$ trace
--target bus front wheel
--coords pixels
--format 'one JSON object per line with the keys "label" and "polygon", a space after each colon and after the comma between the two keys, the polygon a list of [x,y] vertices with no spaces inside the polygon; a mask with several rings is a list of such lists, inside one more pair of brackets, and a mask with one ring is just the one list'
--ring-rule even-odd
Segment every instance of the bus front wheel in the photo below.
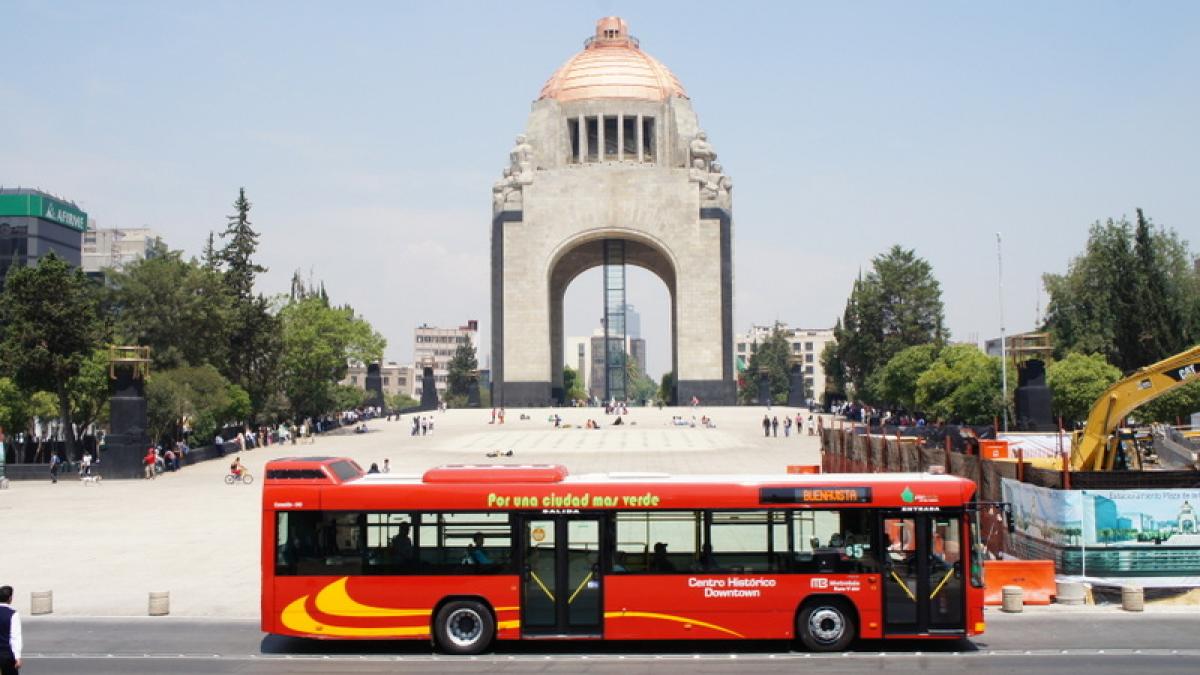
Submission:
{"label": "bus front wheel", "polygon": [[468,600],[457,600],[446,603],[438,612],[435,621],[435,635],[438,646],[442,651],[452,654],[478,654],[486,650],[494,638],[495,626],[490,610],[480,602]]}
{"label": "bus front wheel", "polygon": [[797,634],[804,646],[814,652],[844,651],[856,636],[856,629],[854,615],[844,601],[833,599],[820,599],[805,604],[797,619]]}

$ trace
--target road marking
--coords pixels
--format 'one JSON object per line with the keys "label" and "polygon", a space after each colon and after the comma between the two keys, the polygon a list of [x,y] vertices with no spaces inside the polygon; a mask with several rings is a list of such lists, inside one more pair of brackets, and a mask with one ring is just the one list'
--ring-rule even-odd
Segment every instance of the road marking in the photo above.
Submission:
{"label": "road marking", "polygon": [[680,659],[711,661],[736,659],[741,660],[786,660],[813,659],[828,660],[842,658],[861,660],[929,659],[958,657],[979,658],[998,657],[1101,656],[1118,657],[1138,656],[1143,657],[1167,656],[1200,657],[1200,649],[1131,649],[998,650],[991,650],[974,652],[915,652],[909,653],[881,652],[736,654],[585,654],[464,656],[460,657],[430,654],[402,655],[257,654],[203,654],[59,653],[37,652],[24,654],[25,660],[87,660],[104,659],[129,661],[142,660],[218,660],[235,662],[250,661],[333,661],[433,662],[438,661],[481,662],[586,661],[599,658],[633,661],[658,661]]}

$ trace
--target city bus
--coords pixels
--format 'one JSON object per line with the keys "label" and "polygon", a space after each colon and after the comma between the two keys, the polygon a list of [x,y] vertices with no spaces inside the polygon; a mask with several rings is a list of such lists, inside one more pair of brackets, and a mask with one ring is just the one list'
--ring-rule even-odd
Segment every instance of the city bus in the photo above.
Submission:
{"label": "city bus", "polygon": [[266,633],[326,639],[429,639],[444,653],[473,654],[487,650],[495,640],[548,639],[637,640],[797,639],[811,651],[842,651],[855,639],[961,639],[984,632],[981,547],[974,503],[975,483],[957,476],[927,474],[693,475],[626,473],[572,475],[561,465],[446,465],[415,475],[364,473],[357,463],[344,457],[284,458],[267,464],[263,490],[261,627]]}

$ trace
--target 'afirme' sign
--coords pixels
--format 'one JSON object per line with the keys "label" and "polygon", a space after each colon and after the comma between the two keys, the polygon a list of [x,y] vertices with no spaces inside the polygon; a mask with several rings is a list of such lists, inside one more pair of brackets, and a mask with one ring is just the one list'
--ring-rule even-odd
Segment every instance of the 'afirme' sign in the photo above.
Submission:
{"label": "'afirme' sign", "polygon": [[0,196],[0,216],[22,216],[43,218],[80,231],[87,231],[87,214],[72,205],[50,197],[36,194],[6,194]]}

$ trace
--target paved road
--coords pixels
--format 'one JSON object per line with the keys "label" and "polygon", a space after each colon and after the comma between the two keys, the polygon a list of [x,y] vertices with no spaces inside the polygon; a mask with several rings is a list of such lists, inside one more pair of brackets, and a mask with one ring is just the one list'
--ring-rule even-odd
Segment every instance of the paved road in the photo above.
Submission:
{"label": "paved road", "polygon": [[431,653],[428,642],[319,642],[262,635],[255,622],[183,619],[68,619],[27,619],[26,673],[102,674],[137,673],[432,673],[665,673],[791,673],[800,668],[818,670],[822,673],[933,672],[1011,673],[1016,672],[1114,674],[1131,672],[1194,673],[1200,670],[1200,613],[1123,614],[1111,610],[1091,612],[1048,612],[1018,617],[989,612],[989,633],[973,641],[944,642],[865,643],[844,654],[818,655],[798,652],[785,642],[555,643],[500,643],[495,653],[478,657],[449,657]]}

